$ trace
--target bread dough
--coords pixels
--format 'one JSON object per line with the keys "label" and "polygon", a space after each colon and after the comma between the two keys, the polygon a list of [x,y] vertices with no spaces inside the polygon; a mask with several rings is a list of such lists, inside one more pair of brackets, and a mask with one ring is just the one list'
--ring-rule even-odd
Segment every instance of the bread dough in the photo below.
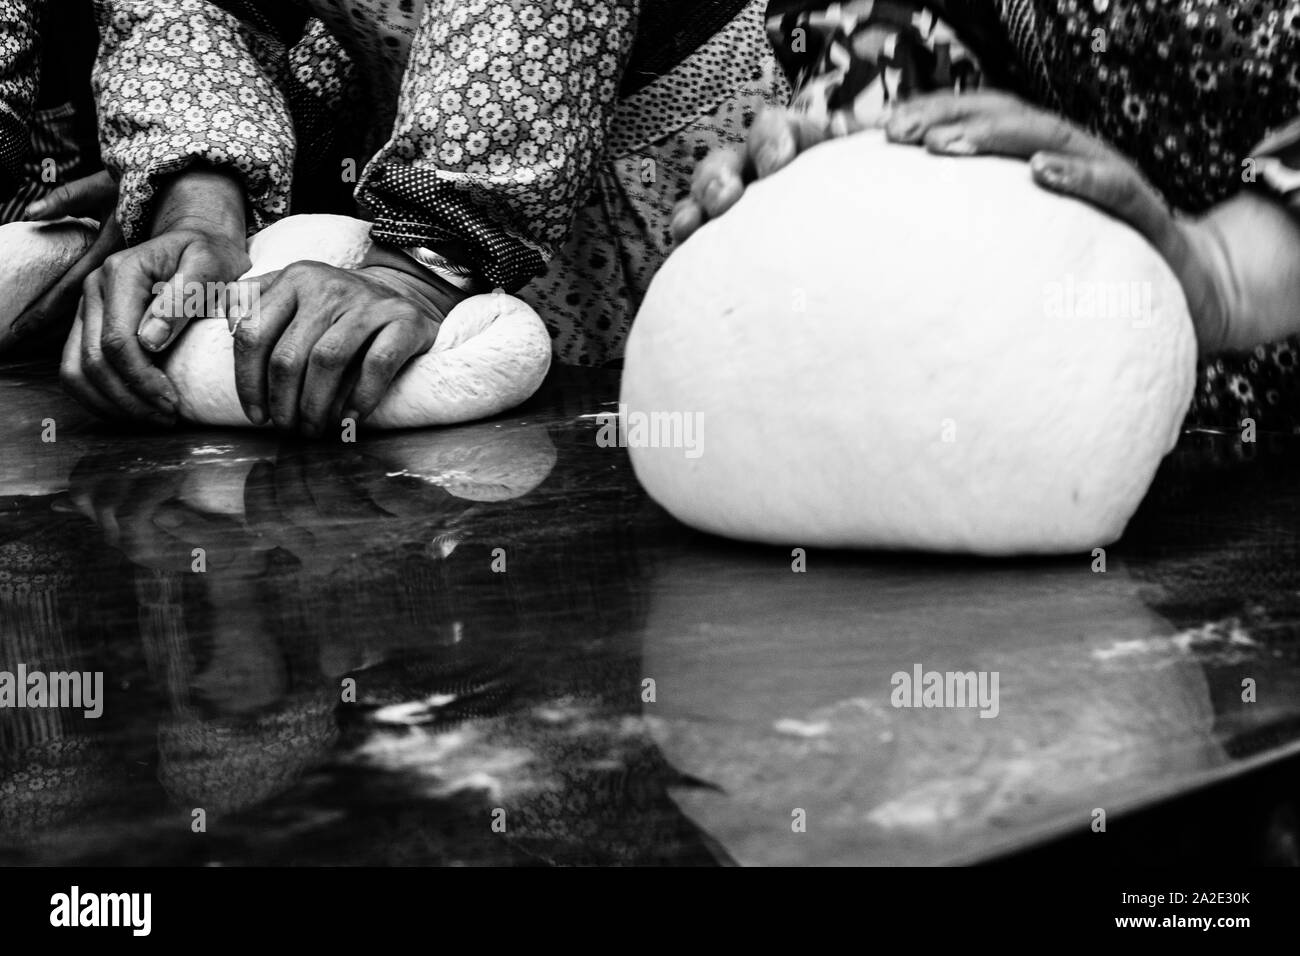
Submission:
{"label": "bread dough", "polygon": [[16,222],[0,225],[0,313],[0,342],[4,339],[13,323],[31,304],[55,285],[92,245],[97,235],[97,227],[90,220],[70,218],[44,222]]}
{"label": "bread dough", "polygon": [[[1176,441],[1194,386],[1196,343],[1182,290],[1164,261],[1134,230],[1086,204],[1041,190],[1022,161],[993,157],[940,157],[866,133],[817,146],[779,174],[753,185],[739,204],[675,251],[653,281],[628,341],[622,392],[631,462],[650,495],[683,522],[709,532],[767,543],[1004,554],[1086,551],[1116,540],[1144,495],[1159,463]],[[633,441],[635,421],[653,412],[695,414],[704,438],[695,452]]]}
{"label": "bread dough", "polygon": [[[370,428],[391,429],[453,424],[492,416],[520,404],[537,390],[549,369],[551,350],[550,334],[536,313],[519,299],[501,292],[464,299],[443,321],[432,349],[412,361],[395,379],[386,397],[364,423]],[[251,426],[241,407],[235,385],[233,339],[225,319],[194,319],[167,354],[162,366],[178,391],[180,416],[195,423],[228,426]],[[266,274],[305,259],[345,268],[357,268],[370,248],[370,223],[328,214],[287,217],[257,234],[248,245],[252,267],[242,278]]]}

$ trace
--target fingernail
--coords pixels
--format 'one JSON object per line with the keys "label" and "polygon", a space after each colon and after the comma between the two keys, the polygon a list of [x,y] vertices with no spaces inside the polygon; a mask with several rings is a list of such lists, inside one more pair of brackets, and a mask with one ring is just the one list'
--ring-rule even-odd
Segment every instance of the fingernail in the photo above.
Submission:
{"label": "fingernail", "polygon": [[1063,187],[1068,181],[1068,171],[1062,166],[1049,160],[1045,160],[1035,157],[1031,162],[1031,168],[1038,178],[1047,184],[1056,187]]}
{"label": "fingernail", "polygon": [[46,211],[46,205],[43,201],[37,200],[28,205],[24,211],[24,217],[28,219],[38,218],[44,215]]}
{"label": "fingernail", "polygon": [[909,141],[917,137],[921,129],[921,123],[917,118],[897,117],[887,125],[887,132],[891,138],[897,141]]}
{"label": "fingernail", "polygon": [[976,151],[975,146],[962,137],[958,137],[942,145],[941,150],[944,154],[959,155],[974,155]]}
{"label": "fingernail", "polygon": [[672,218],[670,224],[670,230],[674,236],[679,236],[685,232],[688,227],[690,215],[684,208],[675,213]]}
{"label": "fingernail", "polygon": [[719,175],[706,187],[704,200],[706,208],[714,207],[720,204],[724,188],[724,184],[722,179]]}
{"label": "fingernail", "polygon": [[150,350],[156,350],[160,348],[167,342],[171,329],[167,322],[155,317],[150,317],[139,327],[138,336],[142,344]]}
{"label": "fingernail", "polygon": [[360,418],[359,413],[355,410],[347,410],[343,412],[342,421],[346,422],[346,420],[351,419],[354,424],[360,424]]}
{"label": "fingernail", "polygon": [[784,163],[784,151],[778,146],[773,144],[760,148],[756,161],[757,172],[760,177],[766,177],[779,170]]}
{"label": "fingernail", "polygon": [[154,406],[165,414],[171,416],[175,414],[176,410],[176,402],[167,396],[163,395],[153,396],[152,403]]}
{"label": "fingernail", "polygon": [[251,406],[247,409],[246,414],[252,424],[256,426],[261,426],[267,423],[267,417],[264,409],[258,406]]}

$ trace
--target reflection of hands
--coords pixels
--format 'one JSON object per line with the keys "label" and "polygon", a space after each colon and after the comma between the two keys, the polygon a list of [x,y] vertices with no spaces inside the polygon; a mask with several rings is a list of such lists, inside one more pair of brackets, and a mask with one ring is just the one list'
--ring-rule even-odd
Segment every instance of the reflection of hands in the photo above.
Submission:
{"label": "reflection of hands", "polygon": [[122,473],[119,460],[91,455],[77,464],[70,479],[70,497],[77,510],[98,525],[108,545],[121,551],[133,564],[158,570],[181,573],[193,570],[195,547],[203,547],[208,567],[225,567],[245,558],[250,551],[265,548],[241,521],[225,514],[200,512],[184,501],[185,486],[190,477],[179,462],[138,473]]}
{"label": "reflection of hands", "polygon": [[[186,300],[194,284],[231,283],[249,268],[244,227],[245,200],[241,184],[217,171],[196,169],[174,176],[160,187],[152,238],[111,256],[85,281],[79,313],[63,353],[62,378],[66,388],[81,402],[101,416],[173,424],[178,396],[173,385],[150,355],[168,347],[192,317],[168,304]],[[159,284],[166,284],[168,289],[157,295]]]}
{"label": "reflection of hands", "polygon": [[444,430],[388,436],[352,450],[315,446],[277,445],[256,438],[239,442],[224,456],[198,459],[182,454],[147,471],[123,472],[120,458],[93,456],[78,463],[71,477],[71,500],[80,512],[100,526],[109,545],[121,549],[132,562],[157,570],[191,571],[194,548],[203,548],[209,569],[230,567],[278,547],[318,570],[329,570],[337,561],[348,560],[387,528],[395,536],[428,537],[430,523],[450,524],[475,502],[504,501],[527,494],[550,474],[557,456],[545,425],[485,424]]}

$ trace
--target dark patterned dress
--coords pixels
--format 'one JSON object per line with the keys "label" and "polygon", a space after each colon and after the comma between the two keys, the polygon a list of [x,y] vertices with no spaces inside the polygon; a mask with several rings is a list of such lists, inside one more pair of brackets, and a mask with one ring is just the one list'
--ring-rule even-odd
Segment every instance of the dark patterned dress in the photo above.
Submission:
{"label": "dark patterned dress", "polygon": [[[877,110],[882,99],[918,91],[985,84],[1008,89],[1075,122],[1128,156],[1174,207],[1190,213],[1203,212],[1244,189],[1263,189],[1300,208],[1300,0],[1248,0],[1244,2],[1136,0],[944,0],[934,3],[816,3],[774,0],[768,17],[773,43],[803,92],[820,91],[830,110],[853,109],[856,96]],[[1300,336],[1202,362],[1189,425],[1239,430],[1247,417],[1263,429],[1300,431]],[[891,24],[897,37],[886,44],[870,35]],[[983,70],[973,74],[962,60],[973,53]],[[809,40],[797,51],[792,39],[801,28]],[[931,25],[937,16],[947,29]]]}

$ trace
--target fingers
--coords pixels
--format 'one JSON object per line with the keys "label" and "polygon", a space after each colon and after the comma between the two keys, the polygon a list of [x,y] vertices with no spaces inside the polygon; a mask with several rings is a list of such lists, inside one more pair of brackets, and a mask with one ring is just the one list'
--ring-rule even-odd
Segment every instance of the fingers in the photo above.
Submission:
{"label": "fingers", "polygon": [[1155,247],[1177,272],[1186,262],[1188,250],[1185,237],[1159,193],[1143,179],[1137,169],[1127,162],[1117,158],[1096,159],[1037,152],[1030,161],[1031,174],[1037,183],[1050,190],[1080,198],[1095,205],[1136,229]]}
{"label": "fingers", "polygon": [[[224,301],[208,301],[216,298],[210,291],[235,277],[227,274],[228,268],[214,256],[204,243],[187,243],[174,265],[171,261],[172,252],[160,246],[151,247],[154,262],[145,259],[140,273],[151,278],[145,300],[150,302],[147,314],[139,326],[138,337],[141,346],[151,352],[158,352],[167,348],[185,328],[191,319],[200,317],[215,318],[216,314],[209,314],[214,308],[224,308]],[[138,307],[141,288],[137,285],[116,290],[112,304],[114,316]],[[200,292],[201,308],[196,311],[191,304],[195,291]],[[156,278],[161,276],[171,277],[160,292]]]}
{"label": "fingers", "polygon": [[60,380],[64,390],[81,404],[102,418],[112,420],[122,418],[122,411],[101,394],[93,385],[85,375],[81,360],[83,339],[83,325],[79,314],[65,343],[60,368]]}
{"label": "fingers", "polygon": [[59,185],[45,196],[29,204],[23,213],[27,220],[50,220],[68,216],[100,219],[115,200],[117,193],[117,185],[107,171],[101,171],[92,175]]}
{"label": "fingers", "polygon": [[696,231],[705,221],[702,208],[694,198],[689,196],[676,203],[670,222],[670,232],[675,243],[681,243]]}
{"label": "fingers", "polygon": [[[275,341],[266,364],[266,388],[267,410],[276,427],[285,430],[294,429],[300,422],[300,406],[308,368],[314,347],[336,317],[334,303],[347,293],[312,265],[295,263],[286,269],[272,288],[288,285],[293,299],[290,321]],[[264,299],[261,310],[264,316],[269,309]]]}
{"label": "fingers", "polygon": [[268,365],[272,351],[296,313],[298,302],[295,282],[278,282],[283,272],[276,272],[246,280],[257,285],[256,307],[250,314],[237,316],[234,320],[235,377],[237,393],[245,414],[254,425],[261,426],[271,420],[268,414]]}
{"label": "fingers", "polygon": [[691,197],[699,207],[705,220],[722,214],[740,198],[744,190],[745,155],[735,150],[716,150],[711,152],[697,165],[692,182]]}
{"label": "fingers", "polygon": [[402,318],[385,326],[366,352],[360,377],[351,395],[350,408],[344,408],[343,417],[351,417],[360,422],[371,414],[383,398],[396,375],[412,357],[423,353],[431,347],[436,336],[436,327],[426,319],[417,315]]}
{"label": "fingers", "polygon": [[[105,362],[103,367],[91,366],[83,349],[83,365],[101,391],[110,397],[125,388],[167,415],[174,415],[178,396],[174,387],[141,346],[136,333],[146,305],[153,297],[154,276],[163,271],[171,275],[164,252],[157,245],[150,250],[143,246],[109,256],[101,269],[88,279],[83,296],[86,345],[102,351]],[[106,381],[111,378],[115,384],[110,387]]]}
{"label": "fingers", "polygon": [[81,306],[78,360],[64,370],[64,383],[85,382],[89,387],[80,388],[70,385],[70,391],[92,408],[99,408],[90,397],[92,392],[109,403],[114,411],[106,417],[119,418],[124,416],[170,426],[175,420],[175,401],[168,406],[161,402],[150,404],[133,391],[119,375],[106,354],[106,349],[123,350],[134,336],[117,334],[106,338],[103,327],[104,309],[102,282],[98,273],[86,283]]}
{"label": "fingers", "polygon": [[1037,109],[1008,94],[993,92],[958,94],[944,92],[915,97],[897,105],[886,125],[886,136],[894,142],[924,145],[931,152],[948,155],[998,154],[1026,158],[1042,150],[1080,156],[1101,157],[1109,154],[1109,147],[1056,114]]}
{"label": "fingers", "polygon": [[745,146],[740,150],[716,150],[708,154],[697,166],[693,177],[691,194],[676,205],[670,224],[670,230],[675,241],[682,242],[707,221],[725,213],[740,199],[748,182],[769,176],[784,168],[802,152],[833,135],[830,126],[798,112],[785,109],[765,109],[759,113],[750,129]]}
{"label": "fingers", "polygon": [[807,149],[831,137],[832,133],[830,126],[799,112],[781,109],[765,109],[758,114],[750,131],[746,146],[748,164],[757,178],[764,178],[781,170]]}
{"label": "fingers", "polygon": [[[420,316],[414,306],[390,305],[382,308],[346,314],[321,335],[311,350],[299,408],[302,432],[309,437],[318,437],[327,425],[332,410],[339,401],[338,397],[348,370],[369,339],[389,322],[416,322]],[[433,343],[429,335],[428,346]]]}

